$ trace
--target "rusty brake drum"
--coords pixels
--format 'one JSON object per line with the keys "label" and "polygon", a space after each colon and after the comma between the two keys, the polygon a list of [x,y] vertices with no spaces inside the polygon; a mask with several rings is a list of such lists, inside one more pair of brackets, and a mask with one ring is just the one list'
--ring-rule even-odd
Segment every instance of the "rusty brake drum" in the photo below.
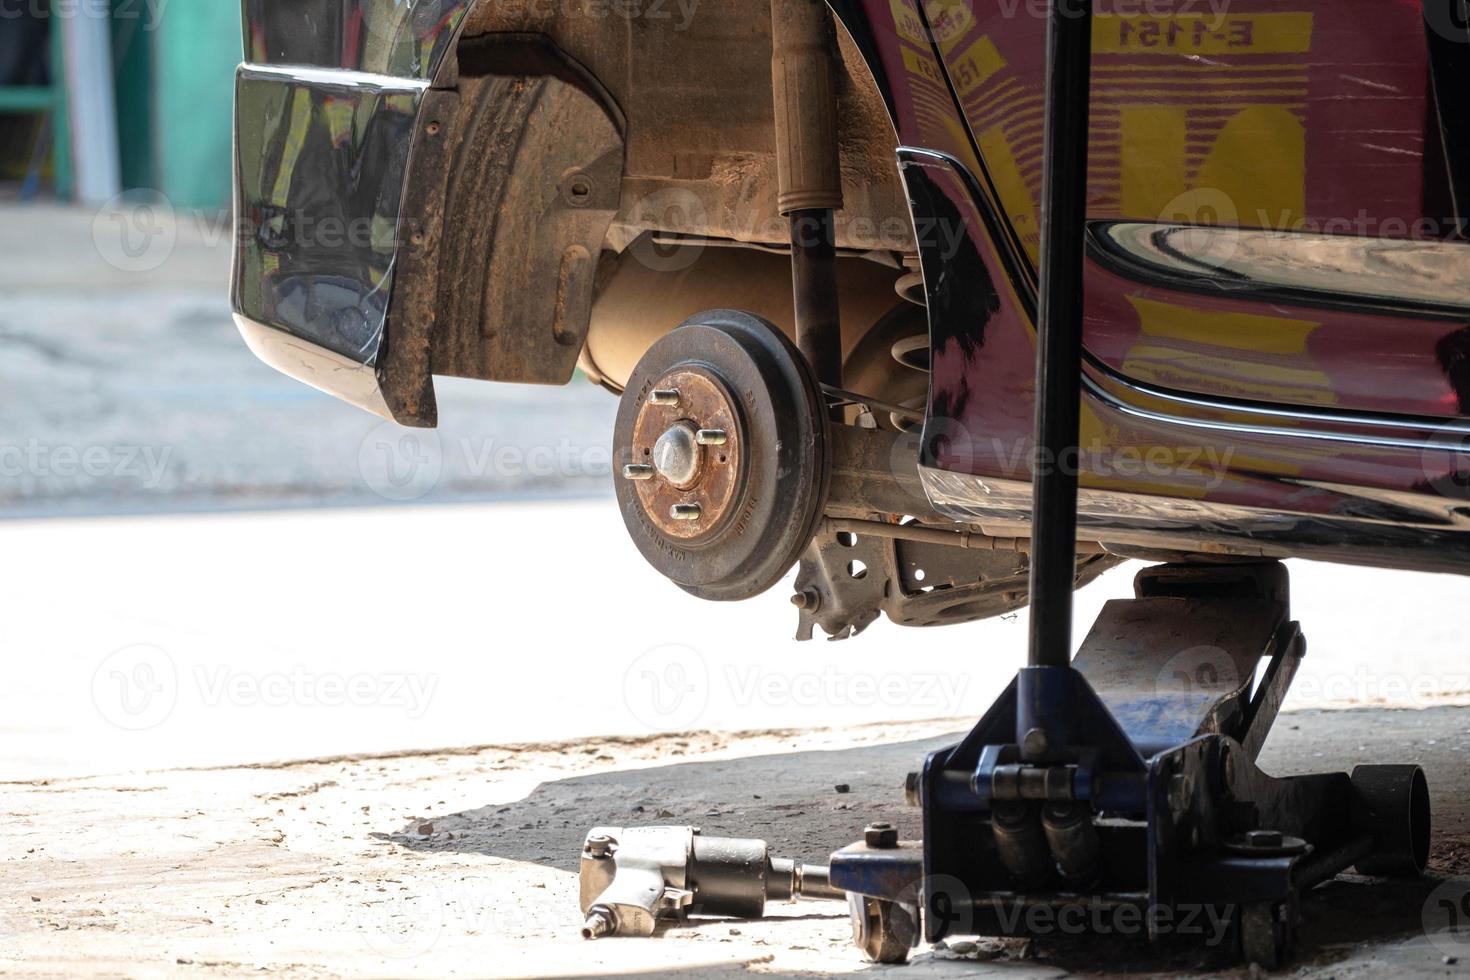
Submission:
{"label": "rusty brake drum", "polygon": [[760,317],[740,311],[716,310],[698,314],[655,343],[634,369],[619,408],[615,430],[616,492],[627,529],[647,562],[694,596],[714,600],[741,600],[767,591],[794,565],[816,531],[825,500],[830,469],[827,424],[820,388],[806,361],[779,329]]}

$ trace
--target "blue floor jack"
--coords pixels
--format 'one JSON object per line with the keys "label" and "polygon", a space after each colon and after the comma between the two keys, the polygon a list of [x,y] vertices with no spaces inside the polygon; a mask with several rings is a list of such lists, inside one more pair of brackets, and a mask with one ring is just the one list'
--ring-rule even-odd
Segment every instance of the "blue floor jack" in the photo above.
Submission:
{"label": "blue floor jack", "polygon": [[[1282,966],[1292,949],[1302,893],[1352,867],[1367,875],[1413,876],[1427,865],[1430,831],[1429,795],[1423,772],[1414,765],[1358,766],[1354,771],[1275,778],[1261,771],[1256,760],[1306,647],[1290,612],[1286,568],[1275,561],[1161,565],[1138,574],[1134,599],[1109,602],[1073,660],[1071,646],[1077,507],[1077,474],[1053,466],[1035,472],[1028,664],[962,742],[932,753],[908,782],[909,802],[922,807],[923,841],[901,841],[890,825],[876,825],[831,858],[831,883],[849,893],[856,943],[875,962],[902,962],[915,944],[968,935],[1040,935],[1091,931],[1228,942],[1232,953],[1268,969]],[[1078,439],[1092,0],[1053,0],[1049,17],[1040,323],[1038,329],[1037,458],[1061,460]]]}

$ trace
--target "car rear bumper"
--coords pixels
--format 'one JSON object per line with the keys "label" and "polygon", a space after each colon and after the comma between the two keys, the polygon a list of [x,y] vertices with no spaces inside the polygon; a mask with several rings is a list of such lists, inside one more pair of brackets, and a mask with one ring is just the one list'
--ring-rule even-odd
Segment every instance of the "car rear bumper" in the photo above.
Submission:
{"label": "car rear bumper", "polygon": [[384,417],[423,424],[399,411],[384,391],[380,375],[399,240],[399,210],[419,110],[430,81],[458,28],[468,0],[424,0],[412,5],[383,0],[245,0],[245,61],[237,75],[235,121],[235,255],[231,298],[237,324],[251,349],[270,365],[302,381]]}

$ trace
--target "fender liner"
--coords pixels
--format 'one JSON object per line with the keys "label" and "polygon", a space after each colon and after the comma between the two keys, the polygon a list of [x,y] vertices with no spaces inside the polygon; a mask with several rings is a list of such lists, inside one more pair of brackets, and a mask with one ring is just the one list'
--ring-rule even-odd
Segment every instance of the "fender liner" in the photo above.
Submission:
{"label": "fender liner", "polygon": [[457,59],[447,59],[423,103],[416,126],[402,211],[404,227],[380,373],[385,396],[400,423],[433,426],[437,418],[431,376],[440,375],[499,381],[560,385],[570,380],[586,338],[601,247],[620,205],[625,153],[625,120],[612,99],[590,74],[541,34],[491,34],[461,41]]}

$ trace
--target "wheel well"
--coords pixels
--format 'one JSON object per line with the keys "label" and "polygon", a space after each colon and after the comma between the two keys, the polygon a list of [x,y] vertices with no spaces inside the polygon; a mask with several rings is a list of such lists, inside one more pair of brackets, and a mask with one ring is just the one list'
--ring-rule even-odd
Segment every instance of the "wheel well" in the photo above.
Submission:
{"label": "wheel well", "polygon": [[[720,307],[747,309],[792,330],[787,223],[778,215],[769,5],[751,0],[703,5],[689,18],[671,4],[668,17],[587,14],[564,4],[507,4],[482,0],[468,11],[460,39],[427,94],[411,159],[402,217],[415,247],[401,257],[383,373],[432,402],[428,374],[551,384],[568,382],[578,362],[592,379],[618,390],[647,346],[696,311]],[[894,290],[914,268],[913,232],[893,153],[897,145],[886,107],[858,51],[840,30],[839,131],[845,204],[837,219],[844,348],[854,352],[867,331],[905,303]],[[585,181],[580,202],[567,181]]]}

